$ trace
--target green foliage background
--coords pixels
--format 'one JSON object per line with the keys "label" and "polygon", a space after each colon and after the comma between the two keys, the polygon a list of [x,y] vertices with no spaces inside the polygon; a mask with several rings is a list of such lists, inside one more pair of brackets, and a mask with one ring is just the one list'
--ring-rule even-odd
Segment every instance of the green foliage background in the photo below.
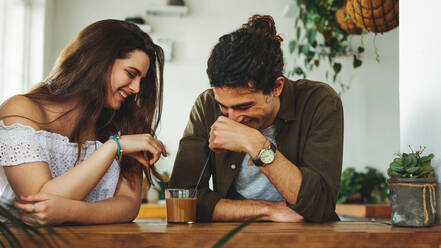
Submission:
{"label": "green foliage background", "polygon": [[[379,171],[372,167],[366,166],[365,168],[365,172],[357,172],[354,168],[350,167],[344,170],[341,177],[341,183],[337,203],[345,203],[350,198],[356,194],[359,194],[361,197],[361,203],[365,203],[372,204],[383,202],[388,198],[388,189],[386,181],[386,177]],[[376,199],[379,198],[380,202]]]}
{"label": "green foliage background", "polygon": [[[330,70],[326,71],[325,76],[328,81],[330,77],[335,84],[338,80],[338,76],[342,69],[342,64],[336,59],[346,56],[351,56],[353,60],[352,64],[354,69],[362,65],[361,55],[365,50],[363,39],[363,35],[368,32],[363,31],[362,36],[361,43],[356,49],[352,49],[348,40],[351,35],[341,29],[335,19],[335,14],[338,9],[344,6],[346,0],[297,0],[297,5],[299,9],[299,13],[295,20],[294,26],[296,37],[289,42],[289,50],[295,59],[294,68],[288,72],[288,76],[301,76],[306,79],[308,73],[319,67],[323,63],[328,63]],[[344,92],[346,86],[340,82],[339,85]],[[379,61],[379,57],[376,49],[377,57],[377,61]],[[304,62],[296,60],[299,58]]]}

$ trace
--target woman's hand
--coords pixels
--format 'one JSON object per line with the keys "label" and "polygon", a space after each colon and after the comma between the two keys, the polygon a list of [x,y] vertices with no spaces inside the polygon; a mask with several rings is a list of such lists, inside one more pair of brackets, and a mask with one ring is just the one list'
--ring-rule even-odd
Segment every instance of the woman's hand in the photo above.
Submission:
{"label": "woman's hand", "polygon": [[25,213],[20,217],[24,222],[29,225],[56,225],[71,221],[72,219],[70,215],[73,213],[73,200],[54,195],[48,194],[34,194],[36,195],[24,196],[19,197],[23,202],[14,201],[14,205]]}
{"label": "woman's hand", "polygon": [[[167,153],[163,144],[163,143],[149,134],[137,134],[133,135],[125,135],[121,136],[119,140],[123,154],[131,157],[135,159],[142,164],[147,167],[155,163],[159,160],[160,156],[162,155],[166,157]],[[148,155],[152,155],[146,157],[142,154],[146,152]]]}

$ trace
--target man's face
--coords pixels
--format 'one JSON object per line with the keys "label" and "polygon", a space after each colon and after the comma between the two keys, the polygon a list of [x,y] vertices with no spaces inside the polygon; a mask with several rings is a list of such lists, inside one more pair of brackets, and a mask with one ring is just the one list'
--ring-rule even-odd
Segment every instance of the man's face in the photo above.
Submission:
{"label": "man's face", "polygon": [[267,128],[272,124],[277,114],[279,97],[274,97],[271,93],[267,96],[260,91],[253,91],[248,87],[231,88],[229,87],[213,87],[215,95],[215,99],[219,105],[221,111],[224,115],[233,120],[253,128],[260,130]]}

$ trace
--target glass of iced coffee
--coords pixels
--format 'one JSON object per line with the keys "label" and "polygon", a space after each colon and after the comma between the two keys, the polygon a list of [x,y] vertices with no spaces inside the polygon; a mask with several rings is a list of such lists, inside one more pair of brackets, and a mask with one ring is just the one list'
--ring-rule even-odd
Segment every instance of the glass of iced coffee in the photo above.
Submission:
{"label": "glass of iced coffee", "polygon": [[196,223],[196,212],[197,198],[193,194],[194,189],[166,189],[166,199],[167,221],[169,223]]}

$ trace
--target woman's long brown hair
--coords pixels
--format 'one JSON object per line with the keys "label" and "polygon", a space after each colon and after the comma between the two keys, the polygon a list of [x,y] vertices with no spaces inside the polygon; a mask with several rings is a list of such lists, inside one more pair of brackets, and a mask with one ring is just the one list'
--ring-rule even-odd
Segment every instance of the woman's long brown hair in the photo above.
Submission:
{"label": "woman's long brown hair", "polygon": [[[62,51],[48,77],[34,89],[24,95],[40,103],[47,101],[54,103],[61,102],[72,97],[79,97],[79,104],[62,114],[50,124],[75,109],[79,109],[81,113],[70,138],[72,142],[78,142],[78,157],[79,159],[83,148],[80,136],[92,119],[96,121],[95,131],[97,140],[104,142],[112,135],[118,134],[122,135],[129,134],[149,133],[154,136],[159,123],[162,111],[163,83],[164,56],[161,48],[154,43],[149,35],[142,31],[134,24],[117,20],[103,20],[94,23],[83,29],[69,45]],[[140,50],[146,53],[151,61],[146,77],[142,79],[139,93],[128,97],[117,111],[104,107],[107,93],[106,81],[115,59],[126,58],[133,50]],[[131,169],[138,165],[137,161],[125,155],[121,163],[122,175],[127,178],[130,174]],[[151,184],[150,171],[145,171],[149,182]]]}

